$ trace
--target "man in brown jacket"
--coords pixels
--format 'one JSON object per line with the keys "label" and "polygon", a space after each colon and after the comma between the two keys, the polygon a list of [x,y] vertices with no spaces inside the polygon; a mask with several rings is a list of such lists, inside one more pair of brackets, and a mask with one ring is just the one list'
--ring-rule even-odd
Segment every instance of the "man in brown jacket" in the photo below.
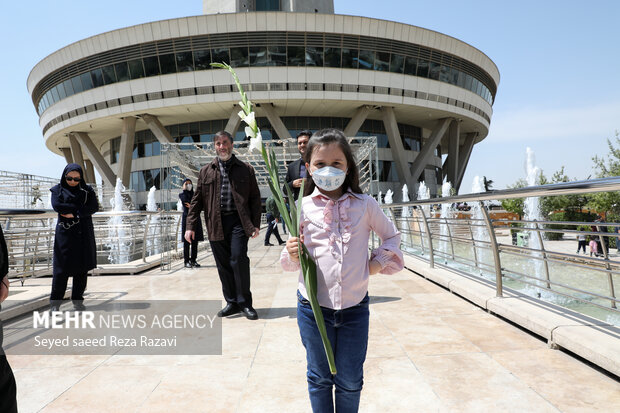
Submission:
{"label": "man in brown jacket", "polygon": [[242,312],[248,319],[255,320],[258,316],[252,305],[252,298],[250,290],[250,264],[247,252],[248,239],[258,237],[261,214],[261,202],[260,193],[254,170],[250,165],[239,160],[233,154],[233,138],[227,131],[219,131],[214,137],[214,146],[217,157],[209,164],[204,166],[200,171],[196,189],[190,205],[186,223],[185,239],[191,243],[195,235],[195,230],[198,226],[201,211],[205,210],[207,233],[222,285],[223,294],[227,304],[222,310],[218,312],[218,316],[223,317]]}

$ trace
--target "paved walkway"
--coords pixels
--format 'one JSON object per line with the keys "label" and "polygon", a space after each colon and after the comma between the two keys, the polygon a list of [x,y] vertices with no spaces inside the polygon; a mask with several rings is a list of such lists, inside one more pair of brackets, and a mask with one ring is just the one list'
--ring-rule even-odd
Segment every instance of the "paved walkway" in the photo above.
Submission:
{"label": "paved walkway", "polygon": [[[561,351],[548,349],[546,343],[409,271],[390,276],[372,276],[370,286],[371,305],[370,338],[360,412],[618,412],[620,404],[620,382]],[[309,412],[305,375],[305,352],[300,342],[295,316],[297,274],[282,272],[277,260],[281,248],[262,246],[262,240],[252,240],[250,245],[252,265],[252,292],[260,319],[253,322],[237,315],[223,321],[223,355],[213,356],[8,356],[17,378],[20,412],[178,412]],[[221,289],[212,257],[202,256],[202,269],[186,269],[177,264],[170,272],[152,271],[141,275],[90,277],[88,294],[116,292],[125,293],[124,299],[221,299]],[[23,290],[15,286],[15,298],[33,293],[28,291],[49,289],[50,279],[28,280]]]}

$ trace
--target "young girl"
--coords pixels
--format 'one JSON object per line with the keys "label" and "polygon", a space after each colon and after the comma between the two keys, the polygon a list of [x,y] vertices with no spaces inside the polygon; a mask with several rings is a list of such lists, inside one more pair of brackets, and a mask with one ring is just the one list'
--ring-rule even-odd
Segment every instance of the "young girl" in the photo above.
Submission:
{"label": "young girl", "polygon": [[[315,133],[310,139],[304,156],[309,177],[305,186],[300,225],[300,236],[317,265],[317,294],[334,354],[337,374],[331,375],[319,331],[308,298],[301,271],[299,277],[297,318],[302,342],[307,351],[307,377],[310,400],[314,412],[334,412],[332,390],[335,385],[335,412],[357,412],[363,381],[363,365],[367,351],[369,319],[368,298],[368,275],[377,273],[392,274],[403,269],[403,258],[400,249],[400,234],[372,197],[363,194],[359,187],[359,173],[350,147],[343,133],[335,129],[325,129]],[[299,270],[298,238],[289,238],[281,256],[281,263],[285,271]],[[383,240],[382,246],[372,251],[368,260],[368,244],[371,229]]]}

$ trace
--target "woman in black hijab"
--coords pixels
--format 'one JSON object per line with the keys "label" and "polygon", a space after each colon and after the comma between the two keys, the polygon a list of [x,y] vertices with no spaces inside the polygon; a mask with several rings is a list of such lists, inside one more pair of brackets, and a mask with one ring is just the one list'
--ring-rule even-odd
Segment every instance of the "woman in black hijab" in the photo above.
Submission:
{"label": "woman in black hijab", "polygon": [[[182,225],[181,236],[184,247],[184,263],[186,268],[197,267],[201,267],[196,261],[198,246],[198,242],[204,240],[202,225],[199,219],[198,222],[198,227],[196,230],[195,236],[191,244],[185,240],[184,236],[186,229],[186,220],[193,195],[194,195],[192,180],[188,178],[183,182],[183,191],[178,195],[183,205]],[[191,255],[190,252],[190,245],[191,247]]]}
{"label": "woman in black hijab", "polygon": [[88,271],[96,267],[96,247],[93,224],[91,216],[100,208],[93,188],[84,182],[82,168],[78,165],[73,163],[67,165],[64,170],[59,184],[50,189],[51,193],[51,201],[53,209],[58,212],[58,220],[55,233],[53,261],[53,277],[50,301],[52,311],[58,311],[66,289],[69,275],[73,277],[73,284],[71,298],[76,309],[83,310],[83,294],[86,288]]}

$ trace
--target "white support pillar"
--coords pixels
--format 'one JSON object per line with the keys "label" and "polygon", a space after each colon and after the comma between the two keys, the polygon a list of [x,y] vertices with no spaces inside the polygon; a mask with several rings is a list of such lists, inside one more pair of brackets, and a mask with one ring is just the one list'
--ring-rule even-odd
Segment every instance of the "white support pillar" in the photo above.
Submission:
{"label": "white support pillar", "polygon": [[133,149],[135,140],[135,133],[136,117],[126,117],[122,119],[122,129],[120,143],[120,152],[118,161],[119,165],[118,170],[118,176],[122,181],[123,185],[129,189],[132,158]]}
{"label": "white support pillar", "polygon": [[73,132],[69,135],[74,137],[84,149],[106,184],[109,184],[111,188],[114,188],[116,184],[116,176],[92,141],[88,134],[84,132]]}
{"label": "white support pillar", "polygon": [[65,148],[60,148],[60,149],[63,153],[65,159],[67,163],[68,164],[73,163],[73,157],[70,148],[64,147]]}
{"label": "white support pillar", "polygon": [[92,162],[90,160],[86,159],[87,160],[84,160],[85,167],[84,171],[85,177],[86,182],[89,183],[96,184],[96,178]]}
{"label": "white support pillar", "polygon": [[397,121],[392,107],[386,107],[388,106],[382,108],[382,118],[390,146],[393,159],[396,163],[396,167],[398,175],[400,181],[407,183],[408,188],[413,188],[414,179],[409,170],[406,154],[398,128]]}
{"label": "white support pillar", "polygon": [[448,156],[446,160],[447,166],[447,170],[444,174],[449,182],[454,185],[457,179],[458,172],[459,156],[459,144],[460,126],[460,122],[454,120],[450,125],[448,133],[449,138],[448,143]]}
{"label": "white support pillar", "polygon": [[[413,164],[411,173],[413,180],[417,181],[418,178],[427,164],[435,154],[435,150],[440,142],[448,127],[453,120],[452,118],[445,118],[439,120],[437,125],[426,142],[422,147]],[[414,188],[411,185],[410,188]]]}
{"label": "white support pillar", "polygon": [[238,115],[238,113],[241,109],[237,104],[233,105],[233,109],[226,126],[224,130],[229,133],[234,138],[241,124],[241,119]]}
{"label": "white support pillar", "polygon": [[452,184],[458,194],[460,188],[465,171],[467,165],[469,161],[477,135],[477,132],[467,133],[464,144],[461,147],[459,151],[459,168],[457,178],[455,183]]}
{"label": "white support pillar", "polygon": [[281,140],[288,139],[292,139],[291,135],[279,116],[276,112],[272,103],[261,103],[260,107],[265,113],[270,123],[274,128],[276,132]]}
{"label": "white support pillar", "polygon": [[161,143],[173,143],[174,141],[169,133],[162,124],[156,116],[151,115],[147,114],[143,114],[141,117],[158,140]]}
{"label": "white support pillar", "polygon": [[354,115],[350,120],[345,128],[343,132],[346,137],[351,137],[356,135],[363,123],[366,119],[371,110],[371,107],[367,105],[362,106],[358,107]]}
{"label": "white support pillar", "polygon": [[84,162],[82,150],[80,144],[76,138],[69,134],[68,136],[70,145],[72,158],[73,162],[77,164],[84,170]]}

